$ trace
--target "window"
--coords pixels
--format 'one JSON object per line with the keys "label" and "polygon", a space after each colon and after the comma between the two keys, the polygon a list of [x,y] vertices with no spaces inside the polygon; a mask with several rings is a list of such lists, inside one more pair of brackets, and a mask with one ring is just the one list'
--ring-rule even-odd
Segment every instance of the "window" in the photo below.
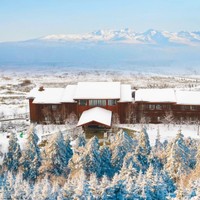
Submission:
{"label": "window", "polygon": [[111,106],[116,105],[117,101],[115,100],[108,100],[108,105]]}
{"label": "window", "polygon": [[197,106],[190,106],[190,110],[197,110]]}
{"label": "window", "polygon": [[155,109],[155,105],[153,104],[149,104],[149,110],[154,110]]}
{"label": "window", "polygon": [[52,105],[52,110],[56,111],[55,110],[57,109],[57,105]]}
{"label": "window", "polygon": [[157,106],[156,104],[156,110],[161,110],[162,108],[162,106],[158,104]]}
{"label": "window", "polygon": [[189,110],[190,108],[190,106],[183,105],[182,107],[181,105],[181,110]]}
{"label": "window", "polygon": [[87,100],[79,100],[79,105],[83,106],[87,106]]}
{"label": "window", "polygon": [[89,106],[106,106],[106,100],[89,100]]}
{"label": "window", "polygon": [[171,109],[171,105],[165,104],[166,105],[162,105],[163,110],[170,110]]}

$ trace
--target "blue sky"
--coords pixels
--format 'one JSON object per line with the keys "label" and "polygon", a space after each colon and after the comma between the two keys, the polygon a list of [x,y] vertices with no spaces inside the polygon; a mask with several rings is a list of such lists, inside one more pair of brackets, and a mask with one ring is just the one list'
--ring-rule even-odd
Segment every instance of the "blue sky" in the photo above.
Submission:
{"label": "blue sky", "polygon": [[200,0],[118,0],[19,0],[15,1],[11,0],[0,0],[0,41],[6,41],[23,40],[40,37],[45,35],[52,34],[84,33],[102,29],[116,29],[129,28],[136,31],[144,31],[151,28],[160,30],[177,31],[184,30],[193,31],[200,30]]}

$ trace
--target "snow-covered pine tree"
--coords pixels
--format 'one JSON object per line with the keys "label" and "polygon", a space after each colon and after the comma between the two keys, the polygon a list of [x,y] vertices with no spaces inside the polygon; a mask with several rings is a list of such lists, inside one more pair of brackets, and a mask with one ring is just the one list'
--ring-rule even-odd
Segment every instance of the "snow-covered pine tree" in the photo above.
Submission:
{"label": "snow-covered pine tree", "polygon": [[190,156],[189,165],[191,169],[194,169],[196,165],[197,167],[198,163],[197,165],[198,158],[197,160],[198,155],[197,157],[198,151],[199,141],[198,141],[195,139],[193,139],[189,137],[189,138],[186,139],[185,143],[188,148],[190,151]]}
{"label": "snow-covered pine tree", "polygon": [[121,168],[122,167],[124,158],[128,152],[132,152],[134,149],[136,145],[136,141],[135,141],[125,132],[121,130],[121,131],[118,132],[116,136],[116,140],[111,144],[112,156],[112,164],[114,172],[114,173],[119,172],[119,171]]}
{"label": "snow-covered pine tree", "polygon": [[75,148],[82,147],[84,147],[86,145],[86,141],[85,136],[82,132],[82,134],[79,134],[77,139],[76,140]]}
{"label": "snow-covered pine tree", "polygon": [[93,174],[90,175],[89,182],[89,187],[94,199],[100,199],[101,197],[100,193],[99,182],[96,176],[97,175],[93,173]]}
{"label": "snow-covered pine tree", "polygon": [[113,175],[113,170],[112,166],[111,161],[112,156],[110,148],[108,146],[104,146],[100,149],[101,161],[101,176],[105,175],[109,177],[110,179]]}
{"label": "snow-covered pine tree", "polygon": [[157,152],[160,151],[158,152],[162,151],[163,147],[163,145],[160,140],[160,132],[158,128],[157,133],[157,134],[155,142],[155,151]]}
{"label": "snow-covered pine tree", "polygon": [[32,190],[29,183],[25,180],[23,180],[23,177],[21,173],[19,173],[16,175],[14,187],[14,191],[11,196],[12,199],[30,199],[32,191]]}
{"label": "snow-covered pine tree", "polygon": [[74,178],[70,179],[68,178],[64,185],[62,189],[62,193],[63,199],[69,200],[67,199],[73,199],[74,191],[77,186],[77,182],[78,182],[77,178],[72,177]]}
{"label": "snow-covered pine tree", "polygon": [[79,181],[77,182],[77,186],[74,191],[75,192],[73,198],[74,199],[87,200],[85,199],[90,200],[94,199],[93,198],[90,188],[89,184],[86,178],[85,172],[82,169],[80,173],[79,172],[80,177],[79,175]]}
{"label": "snow-covered pine tree", "polygon": [[39,140],[39,139],[36,133],[36,128],[35,130],[33,126],[31,126],[29,131],[25,148],[22,154],[21,161],[21,165],[23,173],[23,178],[27,180],[35,181],[37,177],[39,174],[39,168],[41,164],[40,148],[39,148],[37,144]]}
{"label": "snow-covered pine tree", "polygon": [[151,151],[151,148],[148,134],[145,128],[143,128],[139,136],[139,140],[138,145],[142,154],[145,155],[149,155]]}
{"label": "snow-covered pine tree", "polygon": [[199,144],[196,156],[196,169],[199,168],[200,168],[200,146]]}
{"label": "snow-covered pine tree", "polygon": [[186,175],[187,174],[191,171],[191,168],[189,166],[190,155],[190,151],[186,145],[184,139],[183,139],[184,137],[180,130],[179,132],[178,130],[178,134],[177,134],[175,139],[170,146],[171,147],[168,151],[167,160],[167,162],[165,166],[165,169],[174,180],[179,180],[180,176],[184,174]]}
{"label": "snow-covered pine tree", "polygon": [[66,155],[67,163],[68,165],[69,161],[73,155],[72,147],[70,143],[70,139],[67,137],[66,141],[65,139],[66,151]]}
{"label": "snow-covered pine tree", "polygon": [[[197,180],[192,180],[190,181],[188,189],[185,191],[188,193],[185,193],[185,198],[188,199],[195,200],[199,200],[200,198],[200,178],[195,179]],[[183,188],[179,189],[182,190],[182,189]]]}
{"label": "snow-covered pine tree", "polygon": [[14,192],[14,185],[15,183],[14,174],[10,172],[6,172],[5,174],[4,172],[4,176],[1,180],[0,191],[0,197],[1,197],[0,199],[11,200],[11,197]]}
{"label": "snow-covered pine tree", "polygon": [[128,169],[130,165],[135,169],[138,174],[139,172],[142,168],[142,166],[140,162],[139,163],[137,155],[135,155],[135,152],[128,152],[124,158],[123,165],[121,170]]}
{"label": "snow-covered pine tree", "polygon": [[138,145],[135,150],[134,156],[136,157],[135,160],[137,160],[138,164],[138,165],[142,166],[142,170],[143,172],[146,171],[149,165],[148,158],[149,160],[149,156],[151,152],[151,148],[148,135],[146,131],[147,130],[143,128],[143,129],[140,134],[139,137]]}
{"label": "snow-covered pine tree", "polygon": [[125,184],[130,178],[132,182],[135,182],[137,178],[138,174],[137,170],[134,168],[132,163],[130,163],[129,166],[124,164],[123,165],[122,169],[121,169],[120,174],[121,180],[124,180]]}
{"label": "snow-covered pine tree", "polygon": [[21,156],[21,150],[20,146],[17,141],[18,141],[17,136],[16,138],[16,134],[12,133],[10,136],[9,142],[8,151],[5,157],[4,156],[4,160],[3,162],[4,168],[8,169],[7,170],[12,172],[16,174],[18,170],[20,163],[19,161]]}
{"label": "snow-covered pine tree", "polygon": [[126,188],[125,185],[125,181],[121,179],[121,175],[119,174],[115,174],[112,181],[110,191],[111,191],[110,196],[113,196],[113,199],[117,199],[121,200],[125,199],[125,198],[127,194]]}
{"label": "snow-covered pine tree", "polygon": [[90,139],[86,146],[86,150],[84,154],[83,161],[83,169],[84,169],[87,176],[91,174],[92,173],[96,173],[97,177],[100,177],[101,175],[101,160],[99,148],[99,142],[97,137],[95,135],[94,137]]}
{"label": "snow-covered pine tree", "polygon": [[114,174],[118,172],[119,172],[122,167],[124,158],[125,157],[127,152],[126,153],[125,147],[124,149],[121,145],[119,146],[115,146],[117,147],[113,150],[112,154],[112,158],[113,174]]}
{"label": "snow-covered pine tree", "polygon": [[67,167],[69,159],[72,157],[72,153],[71,146],[69,140],[66,141],[64,140],[62,132],[58,132],[57,134],[53,135],[48,144],[45,148],[44,159],[43,163],[40,169],[40,170],[42,173],[46,173],[46,172],[57,176],[64,175],[66,176],[67,174]]}
{"label": "snow-covered pine tree", "polygon": [[155,168],[158,172],[159,171],[163,169],[163,167],[162,152],[158,152],[152,151],[150,155],[149,156],[149,162],[152,166],[153,164],[154,170]]}
{"label": "snow-covered pine tree", "polygon": [[35,183],[34,185],[33,192],[31,196],[32,199],[42,200],[47,199],[51,199],[52,189],[51,183],[50,182],[47,177],[46,175],[42,180]]}
{"label": "snow-covered pine tree", "polygon": [[102,180],[101,178],[99,189],[101,198],[104,199],[106,199],[106,195],[108,190],[109,190],[111,182],[106,175],[103,175]]}

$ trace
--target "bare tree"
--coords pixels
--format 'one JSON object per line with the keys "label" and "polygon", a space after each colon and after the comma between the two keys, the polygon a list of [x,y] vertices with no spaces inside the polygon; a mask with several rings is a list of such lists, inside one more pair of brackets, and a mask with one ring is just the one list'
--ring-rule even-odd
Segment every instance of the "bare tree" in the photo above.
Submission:
{"label": "bare tree", "polygon": [[133,108],[132,104],[129,104],[126,110],[127,111],[126,114],[126,121],[125,119],[126,123],[128,123],[129,124],[137,122],[136,121],[136,117],[134,107]]}
{"label": "bare tree", "polygon": [[45,106],[42,110],[43,118],[44,116],[44,121],[47,123],[51,123],[52,121],[52,113],[48,106]]}
{"label": "bare tree", "polygon": [[77,124],[78,123],[78,119],[77,115],[73,112],[72,113],[71,112],[65,121],[65,123],[69,125],[69,126],[73,126]]}
{"label": "bare tree", "polygon": [[174,116],[172,111],[170,110],[171,111],[166,111],[162,119],[161,118],[161,122],[164,124],[167,124],[169,129],[169,124],[175,123],[174,122]]}
{"label": "bare tree", "polygon": [[120,123],[119,117],[118,113],[114,113],[112,117],[112,124],[115,125],[119,125]]}

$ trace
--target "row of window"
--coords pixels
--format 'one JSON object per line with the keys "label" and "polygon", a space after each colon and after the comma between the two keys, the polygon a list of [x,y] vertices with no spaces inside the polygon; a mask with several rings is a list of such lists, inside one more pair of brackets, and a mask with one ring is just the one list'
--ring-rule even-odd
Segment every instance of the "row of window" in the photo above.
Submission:
{"label": "row of window", "polygon": [[[107,100],[89,100],[89,106],[106,106],[107,104],[106,102]],[[108,100],[108,105],[109,106],[113,106],[117,104],[117,100]],[[87,106],[87,100],[79,100],[79,105],[83,106]]]}
{"label": "row of window", "polygon": [[[148,110],[169,110],[171,109],[171,105],[163,104],[165,105],[155,104],[148,104],[147,106],[146,104],[144,108]],[[182,106],[177,106],[176,109],[185,110],[200,110],[200,107],[192,105],[180,105]]]}
{"label": "row of window", "polygon": [[154,104],[148,104],[150,105],[145,105],[146,107],[145,108],[149,110],[167,110],[171,109],[171,105],[167,105],[166,103],[166,105]]}

